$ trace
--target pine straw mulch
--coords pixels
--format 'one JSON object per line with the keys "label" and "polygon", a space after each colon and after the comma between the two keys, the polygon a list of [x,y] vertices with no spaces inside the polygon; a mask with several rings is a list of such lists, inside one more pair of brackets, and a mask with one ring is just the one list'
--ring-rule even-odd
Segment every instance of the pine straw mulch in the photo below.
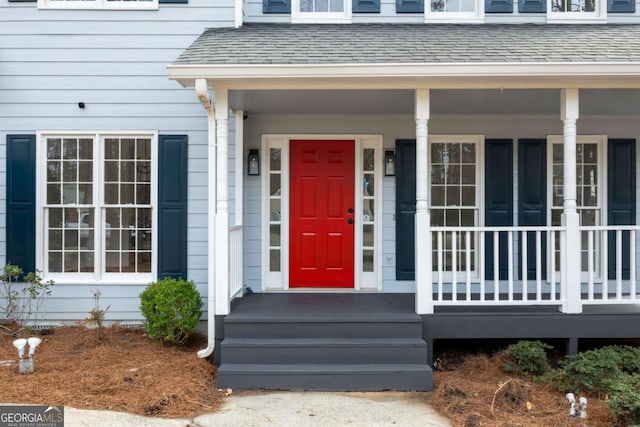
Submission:
{"label": "pine straw mulch", "polygon": [[81,409],[105,409],[159,417],[189,417],[217,410],[223,400],[223,393],[216,388],[216,369],[209,361],[197,358],[196,351],[206,346],[206,338],[199,335],[192,337],[184,347],[167,346],[148,337],[144,330],[113,327],[104,329],[105,337],[102,342],[98,341],[95,331],[80,327],[63,327],[49,330],[49,334],[41,335],[42,341],[35,354],[35,373],[28,375],[17,374],[17,352],[11,343],[15,336],[0,333],[0,361],[12,360],[16,362],[8,366],[0,366],[0,403],[24,403],[50,405],[66,405]]}
{"label": "pine straw mulch", "polygon": [[530,379],[525,379],[503,373],[501,367],[505,361],[504,351],[491,357],[481,354],[466,355],[462,357],[455,355],[449,358],[456,359],[449,365],[446,354],[440,362],[445,365],[444,371],[434,373],[434,391],[427,396],[427,401],[448,418],[455,427],[601,427],[614,425],[609,409],[604,402],[592,396],[588,396],[587,419],[569,418],[569,405],[564,394],[545,384],[539,384]]}

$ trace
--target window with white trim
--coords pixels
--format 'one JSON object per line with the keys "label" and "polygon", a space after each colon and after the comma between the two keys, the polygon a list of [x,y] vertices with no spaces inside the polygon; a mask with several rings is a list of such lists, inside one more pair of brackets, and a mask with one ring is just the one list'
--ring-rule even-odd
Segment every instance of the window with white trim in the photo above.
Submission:
{"label": "window with white trim", "polygon": [[351,0],[292,0],[292,22],[307,22],[311,23],[318,22],[326,23],[335,22],[348,22],[351,18]]}
{"label": "window with white trim", "polygon": [[158,0],[37,0],[38,8],[45,9],[130,9],[154,10],[158,9]]}
{"label": "window with white trim", "polygon": [[[431,225],[435,227],[472,227],[480,225],[480,190],[479,161],[481,149],[481,137],[458,136],[448,137],[432,136],[430,140],[430,187]],[[443,271],[452,271],[452,261],[453,241],[450,233],[445,233],[443,237]],[[456,242],[456,271],[464,271],[466,267],[466,259],[465,255],[466,243],[463,235],[459,233]],[[433,235],[432,250],[434,272],[438,267],[438,244],[436,234]],[[471,257],[471,271],[475,270],[477,253],[475,240],[471,239],[470,243]]]}
{"label": "window with white trim", "polygon": [[[603,136],[577,136],[576,151],[576,203],[581,225],[586,226],[597,226],[603,224],[603,178],[604,150],[607,138]],[[551,225],[556,226],[561,225],[561,218],[564,208],[563,190],[564,184],[564,151],[563,138],[559,136],[550,137],[551,152],[550,185],[551,199],[549,216]],[[587,268],[588,246],[586,231],[582,239],[582,246],[581,255],[584,272]],[[556,268],[559,272],[560,264],[560,237],[557,233],[555,245]],[[600,246],[599,242],[595,242],[596,254]],[[599,254],[594,259],[599,260]],[[600,271],[599,265],[596,271]],[[600,235],[596,234],[597,240]]]}
{"label": "window with white trim", "polygon": [[454,22],[467,21],[475,21],[482,22],[484,19],[484,0],[431,0],[425,15],[427,22],[438,21]]}
{"label": "window with white trim", "polygon": [[559,22],[566,21],[589,21],[606,19],[606,2],[602,0],[549,0],[547,3],[547,17],[549,21],[555,21]]}
{"label": "window with white trim", "polygon": [[49,278],[64,274],[65,279],[120,279],[127,275],[143,280],[153,279],[154,272],[156,195],[155,165],[156,134],[42,134],[38,148],[43,188],[39,191],[40,223],[43,227],[40,247],[44,255],[42,269]]}

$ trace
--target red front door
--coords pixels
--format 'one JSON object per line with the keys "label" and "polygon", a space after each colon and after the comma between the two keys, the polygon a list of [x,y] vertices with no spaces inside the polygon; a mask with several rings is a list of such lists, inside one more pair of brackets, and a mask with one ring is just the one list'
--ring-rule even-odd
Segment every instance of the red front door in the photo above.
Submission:
{"label": "red front door", "polygon": [[289,257],[290,287],[352,288],[354,284],[354,178],[355,141],[345,141],[291,140],[290,145],[290,253]]}

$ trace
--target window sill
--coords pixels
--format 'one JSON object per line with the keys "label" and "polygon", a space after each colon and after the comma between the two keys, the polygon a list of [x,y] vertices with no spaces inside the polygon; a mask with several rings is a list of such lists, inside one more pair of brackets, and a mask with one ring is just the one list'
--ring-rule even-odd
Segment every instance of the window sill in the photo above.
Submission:
{"label": "window sill", "polygon": [[607,22],[607,16],[600,16],[593,14],[588,15],[572,12],[561,13],[557,12],[558,13],[547,13],[547,23],[552,24],[603,24]]}
{"label": "window sill", "polygon": [[83,4],[72,2],[59,2],[62,4],[54,4],[43,1],[38,1],[37,8],[41,10],[112,10],[143,11],[158,10],[159,6],[157,2],[150,2],[150,4],[135,4],[128,2],[128,4],[116,5],[110,5],[104,6],[100,4],[96,4],[92,5],[82,2]]}
{"label": "window sill", "polygon": [[352,21],[351,17],[333,18],[308,17],[292,17],[291,23],[296,24],[350,24]]}
{"label": "window sill", "polygon": [[446,11],[441,13],[435,13],[427,14],[425,18],[425,23],[435,23],[468,24],[483,24],[485,20],[484,16],[478,16],[474,14],[473,16],[463,15],[456,14],[455,16],[449,15]]}

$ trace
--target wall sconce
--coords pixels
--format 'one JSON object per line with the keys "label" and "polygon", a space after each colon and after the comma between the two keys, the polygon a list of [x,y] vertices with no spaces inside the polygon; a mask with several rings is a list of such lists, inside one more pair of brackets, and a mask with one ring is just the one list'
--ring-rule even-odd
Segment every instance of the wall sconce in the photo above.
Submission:
{"label": "wall sconce", "polygon": [[385,151],[384,158],[384,172],[385,176],[395,176],[395,152],[393,151]]}
{"label": "wall sconce", "polygon": [[259,154],[259,150],[257,149],[251,149],[249,150],[248,159],[248,175],[259,175],[260,171]]}

